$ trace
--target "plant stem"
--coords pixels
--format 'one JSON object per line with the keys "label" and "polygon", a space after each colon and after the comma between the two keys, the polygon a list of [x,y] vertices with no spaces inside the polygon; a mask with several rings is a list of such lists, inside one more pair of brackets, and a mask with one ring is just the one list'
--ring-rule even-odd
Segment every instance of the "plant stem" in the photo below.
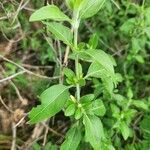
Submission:
{"label": "plant stem", "polygon": [[[76,12],[74,12],[74,22],[73,26],[74,36],[74,43],[75,51],[77,49],[78,41],[78,30],[79,24],[78,15],[79,15],[78,11]],[[79,60],[78,55],[77,53],[75,60],[75,70],[77,78],[78,80],[79,78],[79,65],[78,67],[79,63]],[[78,102],[80,99],[80,86],[78,82],[76,85],[76,95]]]}
{"label": "plant stem", "polygon": [[[78,56],[77,54],[75,61],[76,75],[79,80],[79,78],[78,69],[79,71],[78,67],[78,63],[79,59],[78,60]],[[77,99],[79,102],[80,98],[80,87],[79,83],[76,84],[76,89]]]}

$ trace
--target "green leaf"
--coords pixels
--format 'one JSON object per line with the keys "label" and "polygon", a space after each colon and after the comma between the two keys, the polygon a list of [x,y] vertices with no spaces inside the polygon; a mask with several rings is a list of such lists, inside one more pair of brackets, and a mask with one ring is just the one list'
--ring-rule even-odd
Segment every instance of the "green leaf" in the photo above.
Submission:
{"label": "green leaf", "polygon": [[124,23],[120,28],[121,32],[122,32],[126,35],[128,36],[134,31],[136,20],[135,18],[130,18],[132,19],[129,19],[126,21]]}
{"label": "green leaf", "polygon": [[120,116],[120,111],[119,107],[114,104],[111,104],[110,107],[111,107],[112,115],[113,117],[118,118],[119,114]]}
{"label": "green leaf", "polygon": [[51,144],[53,143],[49,142],[45,145],[44,150],[58,150],[58,146],[57,145],[53,145]]}
{"label": "green leaf", "polygon": [[139,63],[144,64],[145,60],[144,62],[144,58],[140,55],[136,55],[135,58]]}
{"label": "green leaf", "polygon": [[80,13],[79,11],[80,14],[79,17],[81,18],[85,18],[83,19],[91,17],[97,13],[102,7],[104,4],[106,0],[84,0],[80,9]]}
{"label": "green leaf", "polygon": [[90,66],[88,70],[88,72],[86,76],[85,77],[85,78],[90,77],[101,78],[102,80],[103,85],[104,89],[103,93],[104,92],[106,92],[110,94],[111,95],[112,95],[114,87],[114,84],[115,86],[117,82],[118,82],[116,77],[117,75],[118,74],[113,74],[108,71],[101,65],[99,64],[101,63],[93,62]]}
{"label": "green leaf", "polygon": [[69,98],[69,93],[68,91],[69,87],[62,85],[58,84],[60,85],[55,85],[49,88],[42,93],[40,97],[41,99],[41,105],[39,105],[35,108],[32,109],[29,113],[30,123],[36,123],[53,116],[61,110],[64,106],[66,102]]}
{"label": "green leaf", "polygon": [[82,104],[90,102],[91,104],[91,102],[94,98],[94,94],[89,94],[82,96],[80,100],[80,101]]}
{"label": "green leaf", "polygon": [[73,9],[75,0],[65,0],[67,5],[70,9]]}
{"label": "green leaf", "polygon": [[140,123],[140,128],[142,131],[144,138],[145,139],[149,141],[150,141],[150,115],[146,115],[146,117],[145,115],[143,119]]}
{"label": "green leaf", "polygon": [[104,115],[106,111],[106,109],[102,101],[103,100],[98,99],[96,101],[95,99],[92,103],[92,109],[90,111],[94,112],[94,114],[100,116],[104,116]]}
{"label": "green leaf", "polygon": [[132,50],[133,54],[136,54],[141,50],[140,39],[136,38],[132,38],[131,43],[132,41]]}
{"label": "green leaf", "polygon": [[82,53],[87,55],[91,57],[93,60],[94,61],[96,62],[101,66],[107,71],[108,71],[109,74],[114,75],[114,66],[112,61],[109,56],[110,55],[107,55],[104,51],[100,50],[86,50],[82,52]]}
{"label": "green leaf", "polygon": [[75,119],[77,120],[81,118],[83,114],[81,108],[78,108],[75,113]]}
{"label": "green leaf", "polygon": [[61,146],[60,150],[76,150],[81,140],[81,132],[79,127],[77,126],[73,126],[75,127],[71,127],[67,133],[66,135],[66,139]]}
{"label": "green leaf", "polygon": [[64,70],[64,74],[65,74],[67,78],[71,79],[75,77],[75,73],[70,69],[69,68],[65,68]]}
{"label": "green leaf", "polygon": [[41,150],[41,148],[39,144],[38,143],[34,143],[33,146],[33,150]]}
{"label": "green leaf", "polygon": [[88,43],[90,47],[90,49],[95,49],[97,46],[99,41],[98,40],[98,36],[95,34],[93,34],[90,38],[89,42]]}
{"label": "green leaf", "polygon": [[100,150],[101,148],[101,141],[104,137],[104,133],[103,128],[101,121],[98,117],[94,116],[90,116],[84,115],[83,124],[84,122],[85,129],[85,133],[86,141],[90,143],[94,149],[95,150]]}
{"label": "green leaf", "polygon": [[76,107],[75,104],[70,104],[72,105],[69,105],[65,111],[65,116],[70,116],[74,114],[75,112]]}
{"label": "green leaf", "polygon": [[113,93],[114,85],[113,80],[109,77],[106,76],[102,78],[102,81],[104,89],[103,93],[107,95],[108,97],[108,93],[111,97]]}
{"label": "green leaf", "polygon": [[47,25],[47,27],[48,31],[52,32],[52,33],[58,40],[62,41],[66,44],[70,46],[72,45],[73,34],[72,34],[71,30],[67,27],[59,23],[53,22],[50,23],[42,22]]}
{"label": "green leaf", "polygon": [[133,100],[132,103],[132,105],[136,106],[138,108],[145,109],[143,110],[148,110],[149,109],[148,106],[144,101],[140,100]]}
{"label": "green leaf", "polygon": [[145,21],[145,23],[148,27],[150,24],[150,7],[146,7],[148,8],[144,9]]}
{"label": "green leaf", "polygon": [[49,142],[45,145],[44,150],[49,150],[52,146],[52,144],[53,143]]}
{"label": "green leaf", "polygon": [[47,5],[49,6],[45,6],[35,11],[30,17],[29,21],[40,21],[44,20],[49,19],[56,21],[67,21],[71,22],[70,21],[69,17],[64,14],[57,6],[53,5]]}
{"label": "green leaf", "polygon": [[120,130],[125,141],[126,139],[127,141],[127,137],[128,138],[130,134],[130,130],[127,124],[123,121],[120,123]]}
{"label": "green leaf", "polygon": [[103,76],[107,76],[107,71],[103,66],[96,62],[93,62],[90,66],[87,73],[86,78],[89,77],[102,78]]}

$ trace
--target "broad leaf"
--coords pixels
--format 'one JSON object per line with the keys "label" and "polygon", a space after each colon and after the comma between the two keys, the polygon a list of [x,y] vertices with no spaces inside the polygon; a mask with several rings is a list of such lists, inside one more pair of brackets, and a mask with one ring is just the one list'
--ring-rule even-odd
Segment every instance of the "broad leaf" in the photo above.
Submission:
{"label": "broad leaf", "polygon": [[69,17],[64,14],[57,6],[53,5],[47,5],[49,6],[45,6],[35,11],[31,16],[29,20],[32,21],[40,21],[44,20],[49,19],[56,21],[70,21]]}
{"label": "broad leaf", "polygon": [[61,146],[60,150],[76,150],[81,140],[81,132],[79,127],[77,126],[75,126],[70,129],[69,130],[66,135],[66,139],[62,145]]}
{"label": "broad leaf", "polygon": [[148,110],[149,109],[147,103],[143,102],[145,101],[139,100],[134,100],[133,99],[132,104],[138,108],[145,109],[143,110]]}
{"label": "broad leaf", "polygon": [[80,9],[80,13],[79,17],[82,18],[87,18],[91,17],[97,13],[102,7],[106,0],[84,0]]}
{"label": "broad leaf", "polygon": [[89,77],[101,78],[107,76],[108,75],[107,71],[103,66],[96,62],[93,62],[90,66],[87,73],[86,78]]}
{"label": "broad leaf", "polygon": [[109,74],[113,75],[114,73],[114,68],[113,63],[109,56],[110,55],[107,55],[104,51],[100,50],[86,50],[82,52],[82,53],[87,55],[91,57],[93,60],[93,61],[97,63],[105,69]]}
{"label": "broad leaf", "polygon": [[47,25],[48,32],[49,30],[58,40],[62,41],[66,44],[70,46],[72,45],[73,34],[72,34],[70,29],[67,27],[59,23],[53,22],[49,23],[45,23],[45,22],[43,23]]}
{"label": "broad leaf", "polygon": [[94,116],[90,116],[84,115],[83,124],[84,122],[85,129],[85,133],[86,141],[90,143],[95,150],[100,150],[101,148],[101,141],[104,137],[104,133],[103,128],[101,121],[98,117]]}
{"label": "broad leaf", "polygon": [[41,99],[41,105],[39,105],[35,108],[32,109],[29,113],[30,123],[36,123],[53,116],[57,113],[64,107],[65,103],[69,98],[69,94],[68,89],[69,87],[62,85],[55,85],[51,87],[44,91],[40,97]]}
{"label": "broad leaf", "polygon": [[125,139],[123,140],[127,140],[128,136],[129,138],[130,130],[127,124],[123,121],[120,123],[120,128],[123,138]]}
{"label": "broad leaf", "polygon": [[105,114],[106,110],[106,109],[102,101],[103,100],[98,99],[96,101],[95,99],[92,103],[92,108],[89,110],[92,111],[95,115],[102,116]]}

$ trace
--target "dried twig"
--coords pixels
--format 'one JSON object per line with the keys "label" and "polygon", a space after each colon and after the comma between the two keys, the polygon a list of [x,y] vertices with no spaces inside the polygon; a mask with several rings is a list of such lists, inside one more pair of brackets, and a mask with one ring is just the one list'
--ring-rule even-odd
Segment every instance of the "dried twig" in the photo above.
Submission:
{"label": "dried twig", "polygon": [[6,109],[7,110],[11,113],[14,113],[14,111],[13,111],[6,105],[1,96],[0,97],[0,101],[2,104]]}
{"label": "dried twig", "polygon": [[23,71],[21,71],[10,76],[0,80],[0,83],[10,80],[16,77],[17,76],[22,74],[26,72],[24,69]]}
{"label": "dried twig", "polygon": [[15,127],[14,125],[15,128],[19,126],[27,116],[29,114],[25,114],[19,121],[16,125],[15,123]]}
{"label": "dried twig", "polygon": [[35,66],[28,64],[22,64],[23,67],[33,69],[52,69],[54,67],[52,66]]}
{"label": "dried twig", "polygon": [[41,124],[48,129],[48,130],[54,134],[63,138],[65,137],[60,133],[59,133],[46,125],[47,124],[43,123]]}
{"label": "dried twig", "polygon": [[38,74],[35,73],[27,69],[16,63],[11,60],[8,59],[1,55],[0,54],[0,58],[1,58],[6,61],[14,65],[23,70],[24,71],[20,71],[20,72],[13,75],[4,79],[0,80],[0,83],[14,78],[20,74],[26,73],[25,72],[29,74],[40,78],[52,80],[59,79],[60,77],[61,76],[49,77]]}
{"label": "dried twig", "polygon": [[13,121],[12,125],[12,129],[13,139],[12,143],[11,150],[16,150],[16,132],[17,128],[15,127],[15,123]]}

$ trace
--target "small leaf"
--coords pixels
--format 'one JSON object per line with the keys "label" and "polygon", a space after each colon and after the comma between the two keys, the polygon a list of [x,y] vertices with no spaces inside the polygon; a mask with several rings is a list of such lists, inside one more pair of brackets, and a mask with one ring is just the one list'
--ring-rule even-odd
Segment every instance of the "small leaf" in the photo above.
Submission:
{"label": "small leaf", "polygon": [[41,150],[41,148],[39,144],[38,143],[34,143],[33,146],[33,150]]}
{"label": "small leaf", "polygon": [[127,141],[127,137],[128,138],[130,134],[130,130],[126,123],[123,121],[120,123],[120,129],[123,137],[125,141],[126,139]]}
{"label": "small leaf", "polygon": [[32,21],[40,21],[44,20],[49,19],[56,21],[70,21],[69,17],[64,14],[57,6],[53,5],[47,5],[49,6],[45,6],[35,11],[31,16],[29,20]]}
{"label": "small leaf", "polygon": [[75,104],[70,104],[72,105],[69,105],[65,111],[65,116],[70,116],[74,114],[75,112],[75,108],[76,110]]}
{"label": "small leaf", "polygon": [[69,68],[65,68],[64,70],[64,74],[68,77],[67,78],[71,79],[75,77],[75,73],[70,69]]}
{"label": "small leaf", "polygon": [[45,145],[44,150],[58,150],[58,146],[57,145],[53,145],[51,144],[53,143],[49,142]]}
{"label": "small leaf", "polygon": [[30,120],[29,123],[36,123],[53,116],[57,113],[64,107],[65,103],[69,98],[69,93],[68,91],[69,87],[62,85],[55,85],[51,87],[44,91],[40,97],[41,99],[41,105],[39,105],[35,108],[34,108],[29,112],[29,116]]}
{"label": "small leaf", "polygon": [[66,44],[70,46],[72,45],[73,34],[72,34],[70,29],[67,27],[59,23],[53,22],[50,23],[42,22],[47,25],[48,32],[49,31],[53,33],[53,34],[57,39],[62,41]]}
{"label": "small leaf", "polygon": [[136,54],[141,50],[140,39],[134,38],[133,37],[131,41],[132,43],[132,51],[135,55]]}
{"label": "small leaf", "polygon": [[134,100],[133,99],[132,104],[138,108],[145,109],[143,110],[148,110],[148,106],[144,101],[140,100]]}
{"label": "small leaf", "polygon": [[121,32],[122,32],[126,35],[128,36],[134,31],[136,20],[135,18],[130,18],[132,19],[129,19],[125,22],[124,23],[120,28]]}
{"label": "small leaf", "polygon": [[111,106],[112,116],[116,118],[120,115],[120,111],[119,107],[114,104],[112,104],[111,103],[110,108]]}
{"label": "small leaf", "polygon": [[82,96],[80,100],[80,101],[82,104],[90,102],[94,99],[94,94],[89,94]]}
{"label": "small leaf", "polygon": [[102,7],[104,4],[106,0],[84,0],[80,9],[80,13],[79,17],[81,18],[85,18],[83,19],[91,17],[97,13]]}
{"label": "small leaf", "polygon": [[99,41],[98,40],[98,36],[95,34],[93,34],[90,38],[89,42],[88,43],[90,47],[90,49],[95,49],[97,46]]}
{"label": "small leaf", "polygon": [[144,64],[145,60],[144,62],[144,58],[140,55],[136,55],[135,58],[139,63]]}
{"label": "small leaf", "polygon": [[82,113],[81,108],[78,108],[75,113],[75,119],[77,120],[81,118],[83,114]]}
{"label": "small leaf", "polygon": [[132,99],[134,95],[133,96],[133,92],[131,88],[128,88],[127,93],[128,98],[131,99]]}
{"label": "small leaf", "polygon": [[101,141],[104,137],[104,133],[103,128],[101,121],[98,117],[94,116],[90,116],[84,115],[83,124],[84,122],[85,129],[85,133],[86,141],[90,143],[95,150],[100,150],[101,148]]}
{"label": "small leaf", "polygon": [[67,133],[66,135],[66,139],[61,146],[60,150],[76,150],[81,140],[81,132],[79,127],[77,126],[73,126],[75,127],[71,127]]}

